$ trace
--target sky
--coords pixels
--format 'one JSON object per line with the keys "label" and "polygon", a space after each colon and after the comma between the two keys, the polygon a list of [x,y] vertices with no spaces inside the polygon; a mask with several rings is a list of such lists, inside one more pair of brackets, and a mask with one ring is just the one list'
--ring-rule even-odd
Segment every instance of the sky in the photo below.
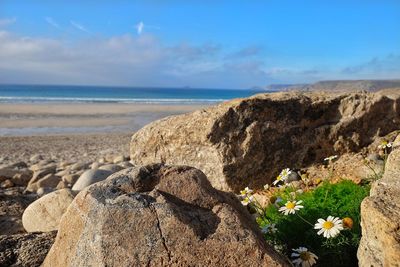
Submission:
{"label": "sky", "polygon": [[242,89],[273,84],[309,83],[321,80],[348,79],[400,79],[400,0],[338,0],[332,1],[310,0],[254,0],[250,1],[172,0],[122,1],[90,0],[86,1],[68,0],[0,0],[0,83],[35,84],[58,84],[154,87],[235,88]]}

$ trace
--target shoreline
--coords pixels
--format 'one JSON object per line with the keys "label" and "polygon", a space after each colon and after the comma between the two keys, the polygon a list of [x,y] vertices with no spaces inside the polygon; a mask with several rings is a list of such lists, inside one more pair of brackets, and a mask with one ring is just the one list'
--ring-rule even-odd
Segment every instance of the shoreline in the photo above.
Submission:
{"label": "shoreline", "polygon": [[73,134],[80,134],[121,133],[137,131],[145,125],[153,121],[169,116],[182,114],[192,112],[210,106],[211,104],[196,105],[178,104],[137,104],[115,103],[54,103],[50,104],[42,103],[26,103],[22,104],[10,103],[0,103],[0,136],[33,136]]}

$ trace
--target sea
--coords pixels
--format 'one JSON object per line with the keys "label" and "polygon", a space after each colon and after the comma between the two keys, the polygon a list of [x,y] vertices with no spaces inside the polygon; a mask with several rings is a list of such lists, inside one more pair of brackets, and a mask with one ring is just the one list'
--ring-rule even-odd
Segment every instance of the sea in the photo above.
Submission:
{"label": "sea", "polygon": [[0,85],[0,103],[48,103],[60,102],[69,103],[73,102],[96,103],[137,103],[160,104],[197,104],[216,103],[235,98],[240,98],[250,96],[264,91],[257,90],[218,89],[184,88],[156,88],[134,87],[114,87],[92,86],[75,86],[53,85]]}
{"label": "sea", "polygon": [[[54,134],[87,133],[122,132],[129,132],[138,130],[145,125],[153,121],[167,116],[180,114],[179,111],[144,112],[128,113],[114,115],[106,111],[97,114],[85,114],[81,115],[45,112],[32,114],[28,113],[20,113],[13,110],[12,104],[45,105],[51,105],[54,109],[54,104],[112,103],[164,105],[212,105],[229,99],[247,97],[264,91],[257,90],[210,89],[188,88],[160,88],[126,87],[80,86],[46,85],[0,85],[0,108],[2,104],[8,109],[6,113],[0,112],[0,136],[10,136]],[[85,125],[84,120],[96,121],[105,120],[104,124],[94,125]],[[66,122],[80,120],[79,126],[66,124]],[[107,125],[108,120],[114,122],[123,120],[120,124]]]}

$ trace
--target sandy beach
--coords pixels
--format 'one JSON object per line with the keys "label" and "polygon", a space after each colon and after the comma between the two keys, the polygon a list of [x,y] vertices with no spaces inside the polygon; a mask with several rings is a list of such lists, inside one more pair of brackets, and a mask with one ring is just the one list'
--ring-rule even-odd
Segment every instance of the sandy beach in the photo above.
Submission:
{"label": "sandy beach", "polygon": [[134,132],[150,122],[167,116],[189,112],[203,108],[203,105],[163,105],[141,104],[105,104],[101,103],[69,104],[16,104],[1,103],[0,108],[0,164],[7,164],[8,162],[25,161],[35,154],[39,154],[48,159],[80,161],[94,160],[106,154],[113,154],[128,155],[130,138]]}
{"label": "sandy beach", "polygon": [[0,136],[21,136],[81,133],[132,132],[136,131],[150,122],[171,115],[180,114],[193,111],[204,107],[204,105],[191,105],[131,104],[125,104],[121,103],[115,104],[96,103],[64,104],[28,104],[2,103],[0,106]]}

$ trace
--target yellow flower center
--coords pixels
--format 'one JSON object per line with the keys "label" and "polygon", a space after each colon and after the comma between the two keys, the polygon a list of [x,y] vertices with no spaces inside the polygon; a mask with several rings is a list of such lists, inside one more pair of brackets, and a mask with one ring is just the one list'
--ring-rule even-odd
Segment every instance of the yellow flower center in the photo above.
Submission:
{"label": "yellow flower center", "polygon": [[332,228],[334,225],[334,223],[330,221],[325,221],[327,222],[324,222],[322,226],[323,226],[323,228],[328,230]]}
{"label": "yellow flower center", "polygon": [[295,203],[293,202],[287,202],[289,203],[285,203],[287,204],[285,205],[287,209],[294,209],[295,207]]}
{"label": "yellow flower center", "polygon": [[306,261],[310,259],[311,257],[309,252],[308,251],[304,251],[302,252],[301,252],[299,257],[304,261]]}

